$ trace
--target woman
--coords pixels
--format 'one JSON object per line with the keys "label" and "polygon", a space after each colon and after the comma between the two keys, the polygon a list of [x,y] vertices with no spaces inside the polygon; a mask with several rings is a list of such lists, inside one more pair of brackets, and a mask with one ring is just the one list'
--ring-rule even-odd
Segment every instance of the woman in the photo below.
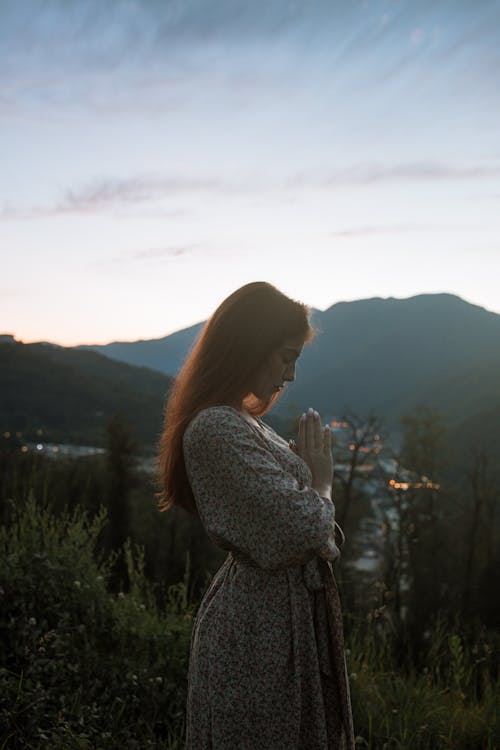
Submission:
{"label": "woman", "polygon": [[344,653],[341,608],[331,564],[338,556],[345,537],[335,521],[335,508],[331,498],[333,467],[330,431],[312,409],[299,420],[298,446],[290,445],[260,418],[277,401],[286,381],[294,381],[296,360],[317,332],[310,326],[310,307],[287,297],[268,282],[255,282],[243,286],[223,301],[207,322],[177,376],[167,402],[159,448],[160,504],[162,511],[175,503],[198,515],[212,541],[229,553],[203,596],[193,626],[189,663],[186,732],[186,750],[354,750],[354,738],[349,690]]}

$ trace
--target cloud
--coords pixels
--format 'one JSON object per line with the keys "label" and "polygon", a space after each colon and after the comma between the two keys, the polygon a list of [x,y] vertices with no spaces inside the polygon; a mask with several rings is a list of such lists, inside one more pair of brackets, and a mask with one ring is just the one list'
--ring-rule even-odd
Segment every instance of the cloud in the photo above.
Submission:
{"label": "cloud", "polygon": [[[205,179],[169,177],[151,177],[146,175],[127,179],[110,179],[98,180],[79,188],[66,190],[61,199],[52,206],[35,206],[24,208],[5,205],[0,212],[0,220],[23,220],[58,217],[70,214],[96,214],[112,210],[153,203],[158,200],[170,196],[177,196],[181,193],[206,191],[213,192],[224,190],[224,182],[219,179]],[[174,217],[183,211],[173,210],[172,212],[162,211],[162,216],[169,214]]]}
{"label": "cloud", "polygon": [[[148,205],[166,198],[197,194],[221,195],[225,198],[259,194],[266,191],[284,194],[299,190],[368,186],[372,184],[383,183],[465,181],[497,179],[500,175],[500,165],[462,164],[450,164],[426,161],[387,165],[361,164],[330,170],[306,170],[288,177],[270,177],[248,174],[237,177],[202,176],[152,176],[146,175],[125,179],[110,179],[98,180],[80,188],[67,190],[60,201],[52,206],[37,206],[22,208],[5,205],[0,212],[0,220],[23,220],[54,217],[72,214],[94,214],[134,206]],[[172,216],[179,214],[178,210],[172,210]]]}
{"label": "cloud", "polygon": [[[413,62],[417,46],[447,59],[468,51],[468,67],[479,65],[484,75],[488,73],[498,42],[499,4],[493,0],[478,3],[450,0],[439,3],[423,0],[418,3],[350,2],[343,0],[317,0],[313,3],[286,0],[272,0],[266,3],[250,3],[246,0],[128,0],[124,2],[89,0],[68,3],[58,0],[41,4],[36,0],[3,2],[0,21],[0,46],[3,51],[3,90],[11,91],[17,80],[24,82],[18,96],[43,95],[52,106],[72,100],[79,106],[86,101],[98,107],[121,105],[137,107],[137,94],[152,85],[167,89],[176,101],[182,88],[198,77],[203,85],[208,71],[225,70],[225,80],[230,86],[233,74],[255,75],[260,85],[274,77],[297,79],[302,69],[318,63],[317,72],[329,79],[333,71],[337,79],[343,63],[365,60],[364,68],[380,72],[388,68],[394,74],[407,62]],[[419,60],[417,67],[435,68],[434,59]],[[9,98],[9,109],[18,97]],[[436,29],[446,30],[436,38]]]}
{"label": "cloud", "polygon": [[342,230],[336,230],[331,233],[330,236],[337,239],[356,239],[362,237],[369,237],[377,235],[385,235],[410,234],[430,232],[456,232],[458,228],[460,232],[472,231],[477,232],[482,228],[476,224],[459,225],[415,224],[408,223],[406,224],[382,225],[367,225],[350,227]]}
{"label": "cloud", "polygon": [[54,207],[36,206],[32,206],[25,208],[16,207],[6,203],[0,211],[0,221],[25,221],[42,218],[48,218],[59,215],[61,213]]}
{"label": "cloud", "polygon": [[139,251],[127,257],[131,260],[137,260],[141,261],[144,260],[159,259],[183,256],[190,254],[197,245],[187,245],[183,246],[162,248],[156,248]]}
{"label": "cloud", "polygon": [[[56,217],[71,214],[95,214],[125,207],[147,204],[169,197],[177,197],[182,194],[206,193],[230,195],[235,193],[254,192],[259,187],[250,176],[237,179],[226,179],[218,177],[160,176],[142,175],[134,178],[97,180],[79,188],[66,190],[61,200],[52,206],[34,206],[27,208],[22,208],[5,205],[0,212],[0,220],[21,220]],[[179,210],[172,210],[171,216],[179,215]]]}
{"label": "cloud", "polygon": [[400,224],[402,225],[381,225],[377,226],[373,225],[354,227],[343,230],[338,230],[331,233],[331,236],[335,238],[347,239],[377,235],[411,233],[422,231],[434,230],[439,227],[428,225]]}
{"label": "cloud", "polygon": [[153,261],[170,260],[192,254],[199,246],[195,244],[172,246],[161,248],[151,248],[144,250],[128,253],[122,253],[116,256],[107,258],[90,261],[87,266],[91,268],[98,267],[106,267],[112,265],[128,263],[139,263]]}
{"label": "cloud", "polygon": [[124,204],[150,202],[166,196],[177,195],[182,192],[216,192],[227,189],[225,182],[218,178],[198,178],[170,176],[152,176],[145,175],[127,179],[106,179],[75,190],[67,190],[59,207],[60,211],[83,212],[93,212]]}
{"label": "cloud", "polygon": [[319,178],[319,183],[325,186],[336,185],[363,185],[384,182],[417,182],[458,181],[484,179],[494,179],[500,177],[500,165],[457,165],[427,161],[421,161],[389,165],[372,165],[362,164],[334,171],[323,179]]}

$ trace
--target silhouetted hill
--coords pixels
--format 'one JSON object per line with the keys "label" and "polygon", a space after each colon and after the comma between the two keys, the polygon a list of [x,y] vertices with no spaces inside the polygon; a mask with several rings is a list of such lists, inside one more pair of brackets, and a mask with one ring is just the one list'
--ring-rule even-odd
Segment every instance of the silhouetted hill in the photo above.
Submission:
{"label": "silhouetted hill", "polygon": [[105,427],[108,420],[115,413],[122,415],[131,426],[138,442],[146,447],[154,445],[161,427],[163,403],[172,379],[145,367],[134,367],[114,361],[93,351],[84,351],[42,343],[30,344],[5,340],[0,343],[0,430],[21,431],[25,440],[40,440],[37,429],[43,429],[43,439],[48,442],[68,442],[98,446],[105,445]]}
{"label": "silhouetted hill", "polygon": [[175,375],[178,371],[188,352],[189,348],[196,338],[205,323],[201,322],[192,326],[159,339],[143,340],[132,342],[114,342],[103,345],[78,345],[75,349],[96,351],[112,359],[138,366],[146,366],[168,375]]}
{"label": "silhouetted hill", "polygon": [[[175,376],[179,370],[196,338],[207,321],[203,321],[159,339],[143,340],[132,342],[114,342],[103,345],[80,345],[73,348],[77,349],[97,351],[112,359],[140,366],[146,366],[171,376]],[[322,314],[320,310],[312,308],[313,318]]]}
{"label": "silhouetted hill", "polygon": [[[375,298],[335,304],[323,312],[313,308],[312,323],[320,332],[298,360],[295,383],[289,385],[266,420],[277,429],[287,427],[287,419],[311,405],[318,409],[325,420],[353,412],[362,418],[372,412],[381,417],[396,442],[400,431],[399,418],[423,404],[440,410],[446,418],[458,456],[489,437],[489,446],[498,444],[498,421],[492,417],[500,408],[500,316],[450,294],[422,294],[407,299]],[[40,422],[67,436],[84,435],[93,445],[107,415],[119,409],[137,429],[141,439],[151,444],[161,426],[163,402],[171,380],[165,373],[176,374],[204,323],[200,323],[158,340],[67,348],[45,343],[27,345],[0,343],[1,424],[14,417],[18,423],[35,426]],[[118,354],[138,364],[141,368],[117,361]]]}
{"label": "silhouetted hill", "polygon": [[334,305],[323,313],[319,321],[323,331],[304,352],[298,364],[296,381],[282,400],[283,405],[292,400],[306,407],[313,393],[316,408],[328,414],[352,411],[363,414],[373,410],[394,425],[401,415],[410,411],[419,404],[427,404],[443,410],[453,422],[474,414],[500,401],[500,316],[468,303],[451,294],[424,294],[404,300],[378,298]]}
{"label": "silhouetted hill", "polygon": [[[324,311],[313,309],[312,322],[320,331],[314,341],[305,348],[297,366],[296,382],[288,385],[272,412],[276,419],[285,417],[291,407],[301,410],[312,404],[326,417],[352,412],[365,416],[370,410],[384,417],[389,427],[397,430],[399,417],[410,412],[421,403],[443,410],[453,426],[500,403],[500,316],[451,294],[418,294],[408,299],[376,298],[337,303]],[[200,323],[159,340],[91,347],[109,356],[123,356],[126,361],[151,367],[175,376],[190,347],[204,324]]]}

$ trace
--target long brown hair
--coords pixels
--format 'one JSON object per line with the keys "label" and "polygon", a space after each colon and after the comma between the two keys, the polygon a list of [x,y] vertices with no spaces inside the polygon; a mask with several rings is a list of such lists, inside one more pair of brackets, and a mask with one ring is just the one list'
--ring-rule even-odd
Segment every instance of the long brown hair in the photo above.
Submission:
{"label": "long brown hair", "polygon": [[269,410],[280,396],[280,391],[268,399],[259,398],[249,391],[252,377],[273,351],[280,347],[285,340],[302,336],[305,343],[310,343],[317,331],[310,325],[311,307],[286,296],[270,283],[260,281],[246,284],[228,296],[209,318],[191,348],[169,391],[163,412],[164,422],[158,445],[157,466],[157,483],[162,489],[157,494],[159,511],[163,511],[175,504],[198,517],[196,505],[186,473],[182,447],[182,437],[187,425],[199,411],[210,406],[222,405],[247,393],[243,401],[244,408],[254,416],[261,416]]}

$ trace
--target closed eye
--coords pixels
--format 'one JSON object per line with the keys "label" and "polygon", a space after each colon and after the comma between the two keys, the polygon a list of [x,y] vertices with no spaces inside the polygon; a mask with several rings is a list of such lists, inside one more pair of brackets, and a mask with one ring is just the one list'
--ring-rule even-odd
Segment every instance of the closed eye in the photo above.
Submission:
{"label": "closed eye", "polygon": [[300,355],[300,352],[295,352],[297,351],[293,350],[293,354],[290,358],[290,353],[286,354],[284,353],[287,349],[291,350],[293,348],[289,347],[285,347],[285,351],[282,351],[282,360],[284,364],[288,365],[292,363],[297,361]]}

